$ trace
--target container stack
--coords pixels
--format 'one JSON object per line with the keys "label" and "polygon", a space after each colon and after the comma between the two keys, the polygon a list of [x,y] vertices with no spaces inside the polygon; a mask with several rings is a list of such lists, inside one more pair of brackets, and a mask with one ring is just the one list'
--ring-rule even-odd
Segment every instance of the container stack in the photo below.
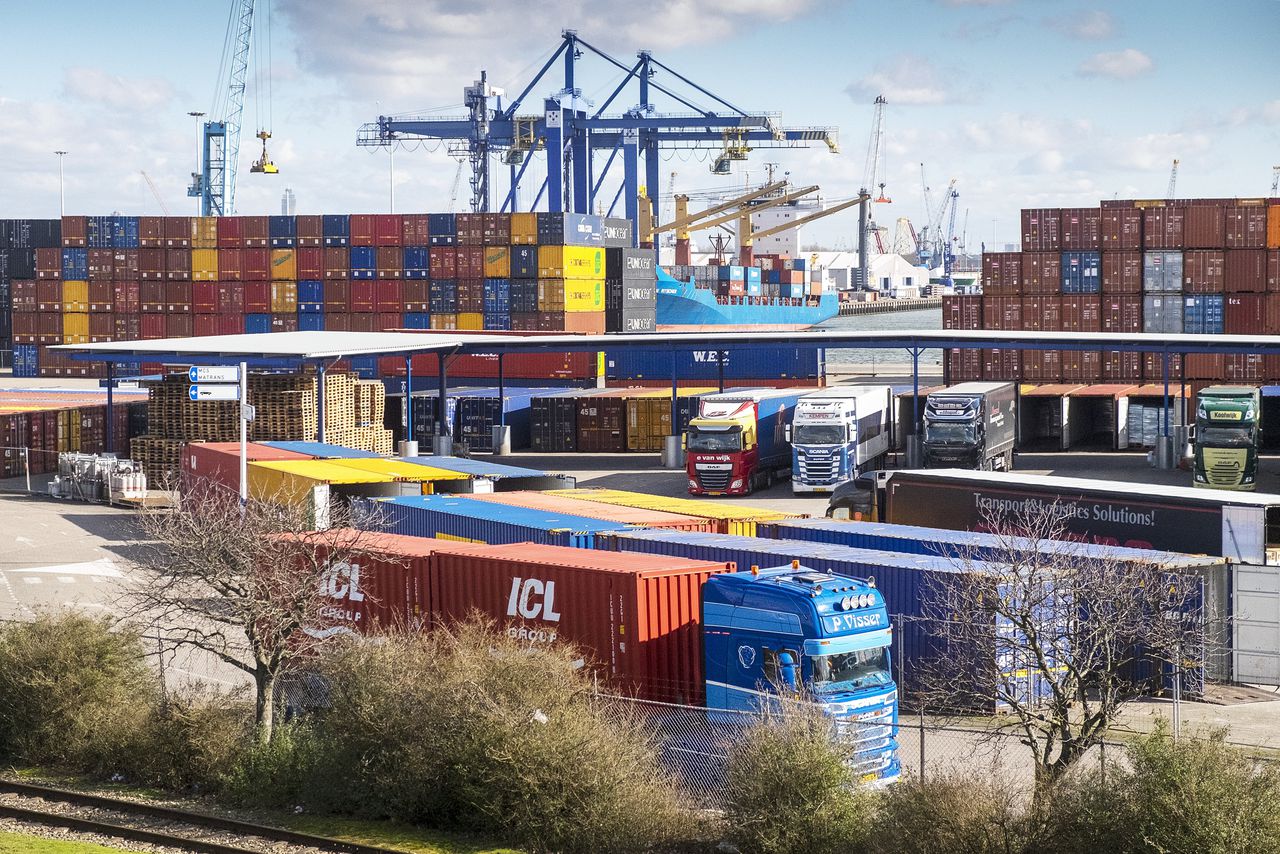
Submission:
{"label": "container stack", "polygon": [[822,273],[805,259],[781,255],[754,255],[755,266],[723,265],[678,265],[666,268],[673,277],[681,281],[694,280],[695,287],[713,291],[720,302],[762,303],[766,301],[784,300],[799,304],[822,295]]}
{"label": "container stack", "polygon": [[[400,214],[203,217],[66,216],[59,220],[0,220],[0,344],[23,345],[17,359],[24,375],[89,376],[101,374],[102,367],[72,360],[46,348],[59,344],[301,330],[377,331],[395,329],[568,331],[603,332],[608,328],[606,282],[645,281],[643,262],[624,270],[621,250],[632,246],[630,222],[577,214]],[[653,288],[616,289],[615,322],[652,330]],[[574,366],[575,379],[595,379],[595,363]],[[371,359],[360,374],[376,379],[379,362]],[[144,373],[159,373],[159,366],[144,366]]]}
{"label": "container stack", "polygon": [[0,392],[0,477],[15,477],[25,474],[28,464],[32,475],[57,471],[59,453],[101,454],[105,452],[126,456],[130,438],[146,431],[146,403],[123,394],[117,397],[112,410],[111,441],[108,443],[107,412],[103,394],[98,392],[58,392],[13,390]]}
{"label": "container stack", "polygon": [[[1022,251],[983,253],[983,295],[944,297],[943,328],[1078,332],[1174,334],[1280,334],[1280,199],[1191,199],[1143,201],[1103,200],[1097,208],[1025,209],[1021,212]],[[950,382],[978,379],[1019,380],[1035,383],[1130,383],[1163,381],[1165,360],[1157,353],[982,350],[952,350],[946,355]],[[1280,357],[1191,354],[1170,358],[1169,378],[1202,386],[1215,382],[1260,382],[1280,380]]]}
{"label": "container stack", "polygon": [[653,249],[610,248],[606,250],[607,270],[610,276],[606,280],[606,331],[636,333],[656,331],[656,288],[657,254]]}

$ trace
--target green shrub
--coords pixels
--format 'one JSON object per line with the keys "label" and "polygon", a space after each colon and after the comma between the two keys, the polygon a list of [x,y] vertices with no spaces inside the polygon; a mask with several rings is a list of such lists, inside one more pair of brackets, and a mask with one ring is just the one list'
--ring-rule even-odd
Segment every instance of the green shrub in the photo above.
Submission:
{"label": "green shrub", "polygon": [[168,696],[154,706],[146,733],[121,758],[120,772],[132,781],[173,791],[217,792],[227,785],[248,745],[252,744],[253,708],[225,694],[191,693]]}
{"label": "green shrub", "polygon": [[228,777],[223,792],[224,799],[236,806],[292,808],[308,798],[308,788],[314,791],[329,782],[316,779],[316,774],[322,773],[318,767],[324,746],[321,738],[310,724],[296,721],[277,725],[270,742],[264,744],[254,738],[247,741]]}
{"label": "green shrub", "polygon": [[113,632],[110,621],[72,612],[41,615],[34,621],[0,627],[0,754],[25,762],[47,764],[97,774],[113,773],[127,759],[133,746],[145,739],[150,715],[161,694],[159,680],[146,663],[138,637],[127,631]]}
{"label": "green shrub", "polygon": [[728,771],[726,821],[729,837],[742,851],[757,854],[838,854],[861,851],[867,834],[874,797],[858,785],[844,759],[845,750],[832,739],[831,720],[813,707],[798,705],[782,713],[770,715],[752,727],[731,752]]}
{"label": "green shrub", "polygon": [[985,776],[958,775],[924,780],[905,779],[879,795],[872,834],[875,850],[897,854],[1005,854],[1022,850],[1026,832],[1026,820],[1015,791],[999,788],[993,773]]}

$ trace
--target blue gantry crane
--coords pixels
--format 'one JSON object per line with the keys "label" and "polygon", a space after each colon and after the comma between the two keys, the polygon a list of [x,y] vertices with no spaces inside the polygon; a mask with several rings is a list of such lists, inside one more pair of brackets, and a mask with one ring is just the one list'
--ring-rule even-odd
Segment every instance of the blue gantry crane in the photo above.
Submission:
{"label": "blue gantry crane", "polygon": [[[711,171],[725,175],[734,161],[746,159],[750,150],[823,144],[838,152],[838,133],[834,127],[781,127],[777,113],[747,112],[664,64],[647,51],[639,51],[635,63],[626,64],[580,38],[574,30],[564,30],[561,43],[521,93],[504,105],[504,92],[491,86],[485,73],[463,93],[468,116],[382,116],[360,128],[357,143],[363,146],[392,146],[400,140],[429,139],[447,143],[450,153],[471,163],[471,210],[479,212],[493,209],[493,166],[499,158],[508,171],[507,189],[497,210],[516,211],[520,187],[535,152],[546,154],[546,177],[527,210],[537,210],[546,197],[546,210],[585,213],[604,208],[601,188],[620,159],[623,177],[606,210],[614,216],[621,198],[625,217],[632,221],[637,242],[648,242],[654,229],[652,199],[660,198],[661,151],[675,149],[717,149]],[[598,108],[583,94],[578,65],[586,51],[625,74]],[[521,107],[538,86],[556,89],[543,100],[541,113],[520,113]],[[662,95],[689,112],[660,112],[653,100]],[[558,60],[563,65],[563,81],[548,78]]]}

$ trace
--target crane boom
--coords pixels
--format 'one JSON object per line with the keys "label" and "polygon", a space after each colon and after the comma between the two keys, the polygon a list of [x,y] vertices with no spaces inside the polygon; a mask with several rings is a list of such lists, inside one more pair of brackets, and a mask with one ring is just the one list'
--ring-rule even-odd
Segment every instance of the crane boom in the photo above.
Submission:
{"label": "crane boom", "polygon": [[770,236],[776,233],[792,229],[824,217],[834,214],[861,203],[868,197],[864,194],[832,207],[780,225],[761,231],[752,233],[749,239],[752,241]]}
{"label": "crane boom", "polygon": [[166,217],[170,215],[169,209],[160,195],[154,182],[145,170],[139,170],[145,180],[151,192],[158,203],[163,213]]}
{"label": "crane boom", "polygon": [[1180,160],[1175,158],[1172,162],[1172,166],[1166,193],[1166,199],[1173,199],[1174,197],[1178,171]]}
{"label": "crane boom", "polygon": [[[770,183],[758,189],[729,200],[721,204],[704,210],[697,213],[681,216],[669,223],[653,228],[653,234],[674,230],[690,230],[690,226],[697,221],[729,210],[772,192],[783,189],[788,183],[784,180]],[[734,217],[738,216],[735,211]]]}
{"label": "crane boom", "polygon": [[685,226],[680,230],[688,232],[697,231],[723,224],[747,215],[793,201],[819,190],[818,185],[813,185],[749,207],[744,210],[731,211],[713,219],[704,221],[698,215],[688,218],[691,224]]}

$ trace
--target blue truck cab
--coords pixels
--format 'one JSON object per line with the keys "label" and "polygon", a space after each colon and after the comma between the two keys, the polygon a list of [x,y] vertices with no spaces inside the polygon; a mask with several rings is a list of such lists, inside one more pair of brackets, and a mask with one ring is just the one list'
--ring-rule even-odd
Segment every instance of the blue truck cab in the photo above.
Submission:
{"label": "blue truck cab", "polygon": [[[710,715],[757,710],[781,703],[783,695],[797,691],[837,721],[837,735],[853,748],[849,760],[859,780],[866,785],[888,785],[901,775],[897,753],[897,691],[890,667],[891,627],[884,598],[871,581],[806,569],[794,560],[790,566],[719,574],[708,579],[703,590],[703,620],[707,707]],[[723,719],[741,715],[724,714]]]}

